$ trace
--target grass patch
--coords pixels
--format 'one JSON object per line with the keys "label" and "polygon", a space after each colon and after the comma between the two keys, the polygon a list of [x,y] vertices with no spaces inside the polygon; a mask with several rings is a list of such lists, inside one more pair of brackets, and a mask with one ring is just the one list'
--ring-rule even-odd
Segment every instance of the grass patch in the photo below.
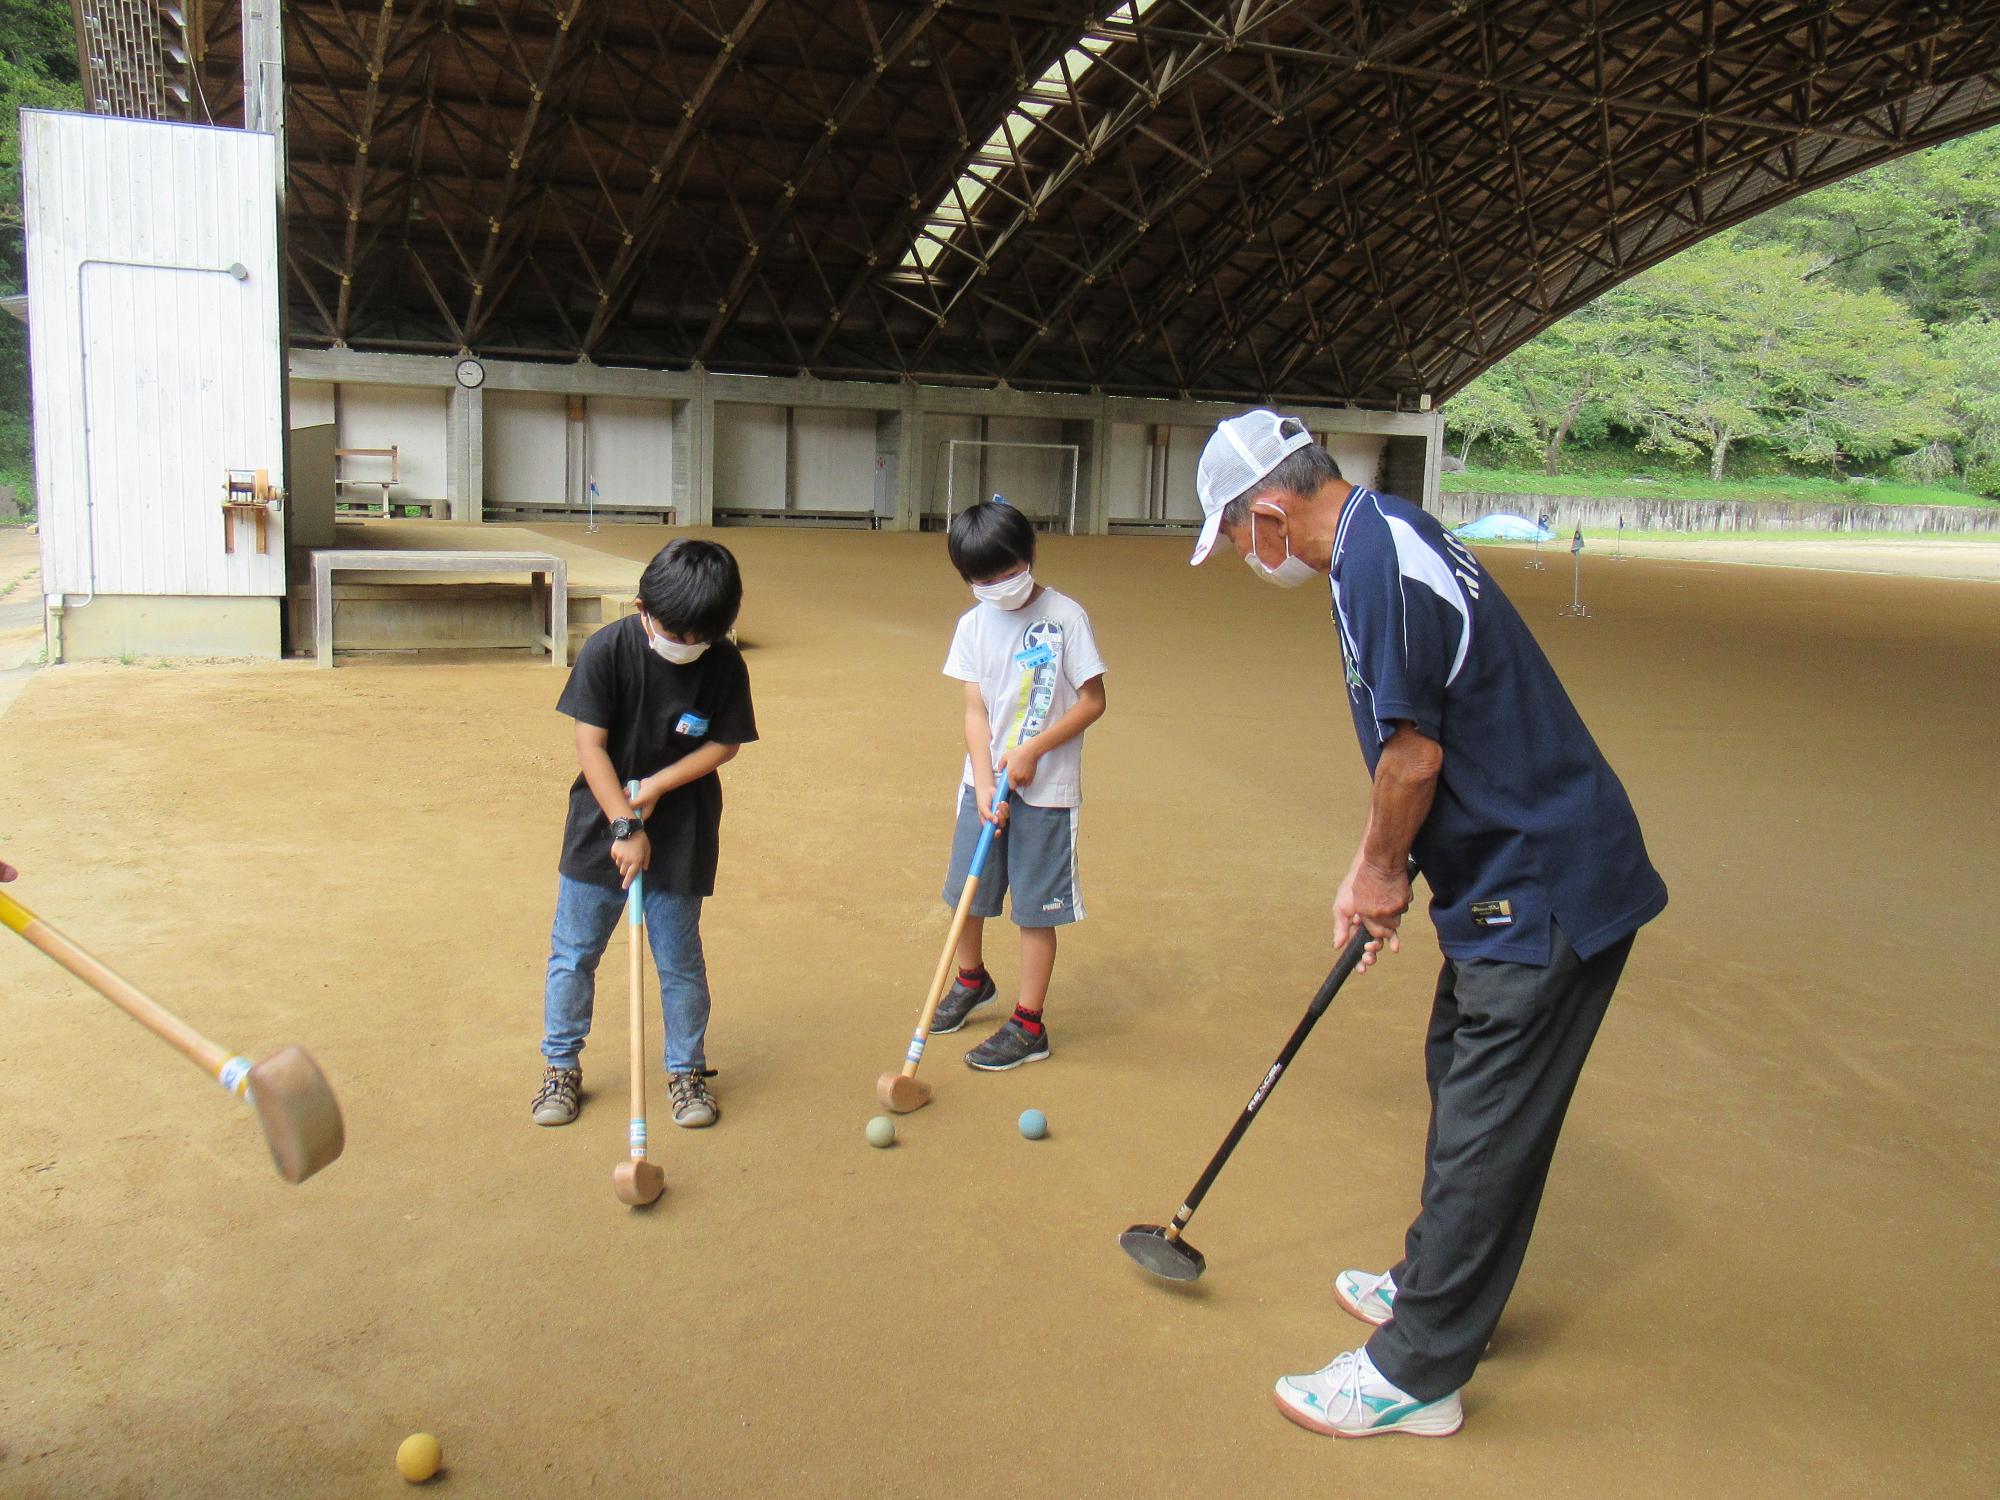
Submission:
{"label": "grass patch", "polygon": [[1597,472],[1572,472],[1549,476],[1538,471],[1482,468],[1440,475],[1441,489],[1452,492],[1488,492],[1493,494],[1572,496],[1603,499],[1780,502],[1820,504],[1929,505],[1988,508],[2000,505],[2000,501],[1960,489],[1861,479],[1838,480],[1825,476],[1771,475],[1713,481],[1693,475]]}
{"label": "grass patch", "polygon": [[[1626,528],[1622,537],[1628,542],[1726,541],[1783,545],[1845,541],[2000,546],[2000,533],[1935,534],[1900,531],[1847,531],[1709,530],[1691,531]],[[1591,555],[1614,546],[1621,535],[1616,528],[1584,528],[1587,550]],[[1572,533],[1564,531],[1553,541],[1541,544],[1545,554],[1567,553]],[[1510,541],[1475,541],[1468,544],[1476,548],[1496,547],[1529,550],[1533,543]]]}

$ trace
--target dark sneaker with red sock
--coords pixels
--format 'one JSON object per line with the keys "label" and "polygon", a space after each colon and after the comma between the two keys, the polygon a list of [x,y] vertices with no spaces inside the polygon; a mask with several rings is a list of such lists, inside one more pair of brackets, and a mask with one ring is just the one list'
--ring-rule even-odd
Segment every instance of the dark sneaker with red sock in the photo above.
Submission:
{"label": "dark sneaker with red sock", "polygon": [[1005,1071],[1029,1062],[1045,1059],[1051,1054],[1047,1030],[1038,1017],[1017,1008],[1014,1013],[993,1035],[966,1054],[964,1060],[969,1067],[984,1071]]}
{"label": "dark sneaker with red sock", "polygon": [[959,1030],[972,1010],[990,1002],[996,997],[998,987],[982,966],[975,977],[961,968],[953,985],[939,1003],[930,1031],[930,1035],[945,1035]]}

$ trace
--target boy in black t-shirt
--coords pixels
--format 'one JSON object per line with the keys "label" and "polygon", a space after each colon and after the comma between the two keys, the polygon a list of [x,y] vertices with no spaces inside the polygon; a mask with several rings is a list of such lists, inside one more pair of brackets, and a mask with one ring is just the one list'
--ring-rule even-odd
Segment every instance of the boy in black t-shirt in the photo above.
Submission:
{"label": "boy in black t-shirt", "polygon": [[[738,648],[726,639],[739,610],[743,588],[734,557],[717,543],[690,539],[671,542],[647,565],[639,586],[639,612],[597,631],[583,646],[557,707],[573,718],[581,772],[570,790],[545,995],[544,1082],[531,1107],[537,1124],[561,1126],[577,1118],[581,1084],[580,1055],[592,1021],[595,970],[625,907],[624,888],[643,870],[645,923],[659,975],[666,1062],[675,1123],[690,1128],[713,1124],[720,1112],[706,1085],[704,1038],[710,1003],[699,925],[702,900],[713,893],[723,798],[717,769],[757,736],[747,670]],[[624,786],[636,779],[640,795],[628,800]]]}

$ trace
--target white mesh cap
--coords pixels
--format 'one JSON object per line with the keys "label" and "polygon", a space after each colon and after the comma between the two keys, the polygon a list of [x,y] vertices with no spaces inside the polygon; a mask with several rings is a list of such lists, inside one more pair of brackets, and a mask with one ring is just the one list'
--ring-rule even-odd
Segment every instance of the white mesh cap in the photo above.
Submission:
{"label": "white mesh cap", "polygon": [[1314,441],[1302,421],[1265,409],[1259,409],[1221,421],[1206,444],[1198,464],[1196,484],[1205,519],[1191,562],[1200,565],[1214,546],[1226,506],[1278,466],[1285,457]]}

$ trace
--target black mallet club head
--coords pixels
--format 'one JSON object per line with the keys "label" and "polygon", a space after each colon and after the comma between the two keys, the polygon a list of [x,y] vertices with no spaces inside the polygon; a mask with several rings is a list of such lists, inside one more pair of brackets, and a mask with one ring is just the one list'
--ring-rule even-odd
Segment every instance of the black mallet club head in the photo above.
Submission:
{"label": "black mallet club head", "polygon": [[1162,1278],[1179,1281],[1194,1281],[1205,1272],[1205,1259],[1201,1252],[1163,1226],[1151,1225],[1134,1225],[1119,1235],[1120,1248],[1145,1271]]}

